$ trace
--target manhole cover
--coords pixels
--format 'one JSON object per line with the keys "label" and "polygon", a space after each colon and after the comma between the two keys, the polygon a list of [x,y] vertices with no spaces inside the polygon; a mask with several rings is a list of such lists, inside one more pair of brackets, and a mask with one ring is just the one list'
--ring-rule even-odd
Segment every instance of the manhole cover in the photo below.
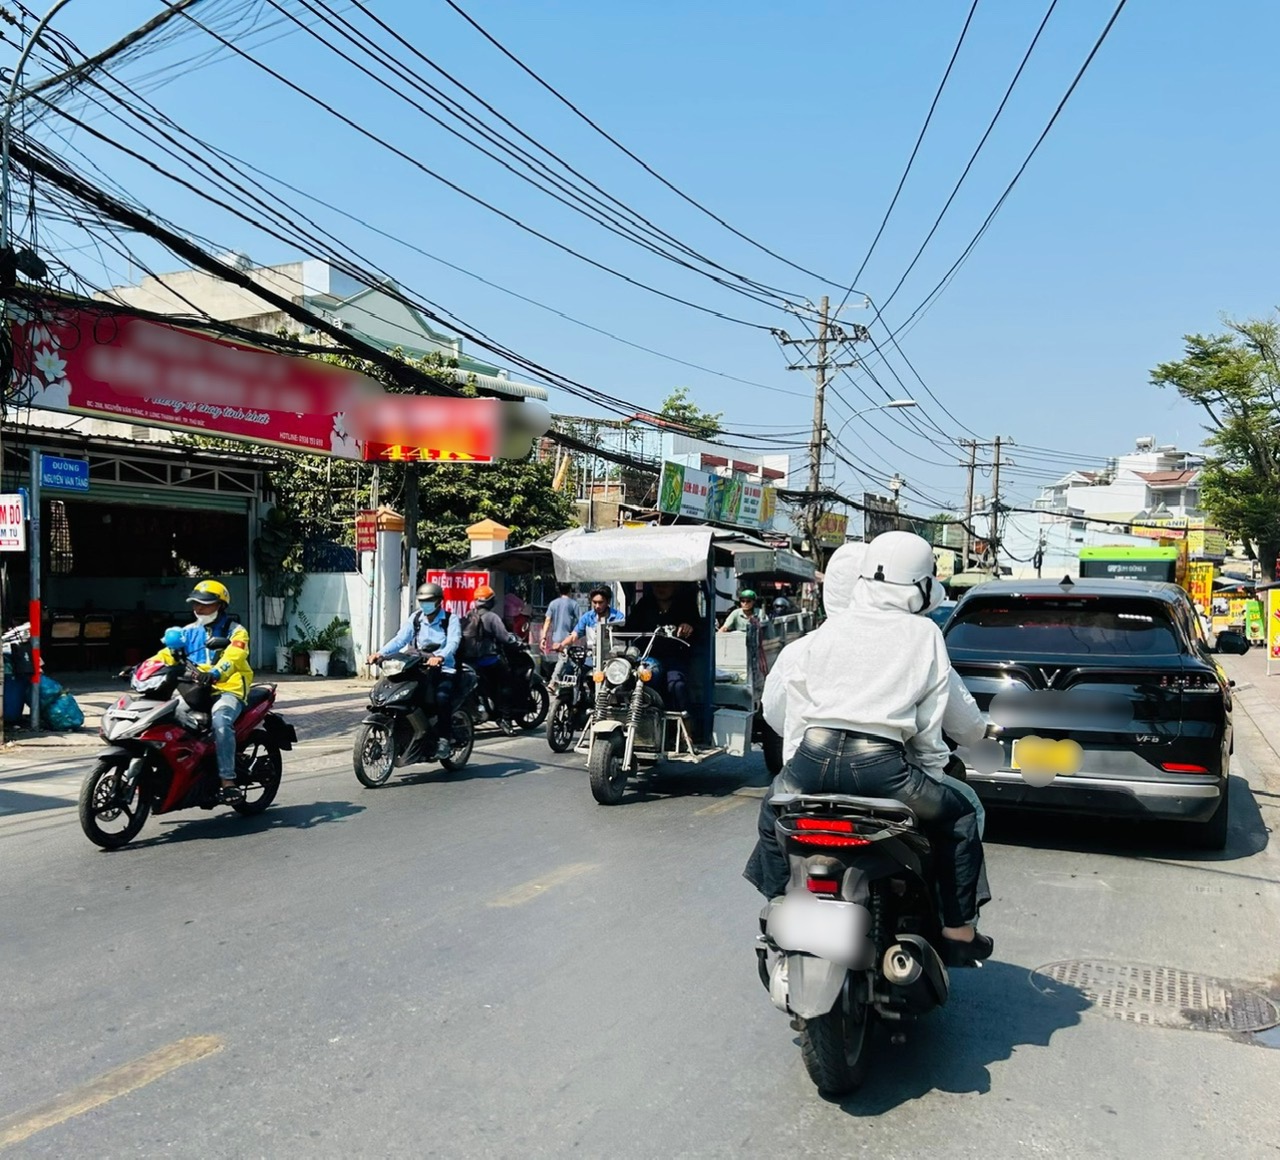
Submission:
{"label": "manhole cover", "polygon": [[1068,960],[1044,965],[1032,972],[1031,983],[1042,991],[1052,991],[1055,983],[1076,988],[1105,1015],[1134,1023],[1189,1030],[1253,1032],[1280,1025],[1280,1008],[1264,995],[1221,980],[1168,967],[1093,960]]}

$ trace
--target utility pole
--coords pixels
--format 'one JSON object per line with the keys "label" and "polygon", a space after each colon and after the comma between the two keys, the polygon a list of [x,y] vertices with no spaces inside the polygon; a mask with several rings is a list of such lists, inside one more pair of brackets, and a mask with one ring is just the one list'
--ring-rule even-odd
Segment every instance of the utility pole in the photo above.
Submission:
{"label": "utility pole", "polygon": [[1007,437],[1002,437],[997,435],[992,445],[994,449],[991,512],[990,550],[993,576],[999,578],[998,554],[1000,542],[999,526],[1000,506],[1000,473],[1002,462],[1002,448],[1012,444],[1013,440]]}
{"label": "utility pole", "polygon": [[819,308],[819,326],[816,340],[815,379],[815,389],[810,451],[810,467],[809,490],[816,494],[820,488],[821,451],[823,447],[825,394],[827,366],[827,346],[829,299],[827,295],[822,295]]}
{"label": "utility pole", "polygon": [[817,309],[817,332],[812,338],[792,339],[783,331],[775,331],[774,335],[782,346],[808,347],[812,352],[812,361],[789,364],[788,370],[808,370],[814,373],[815,390],[810,448],[809,494],[805,515],[805,529],[811,557],[815,560],[821,558],[816,536],[822,507],[818,498],[821,487],[822,452],[826,437],[825,424],[825,395],[830,373],[856,364],[856,359],[840,363],[831,357],[831,348],[869,340],[869,332],[862,325],[851,325],[848,331],[832,322],[828,295],[823,295]]}
{"label": "utility pole", "polygon": [[974,487],[978,442],[971,440],[960,440],[960,446],[969,448],[969,460],[967,466],[968,477],[966,497],[965,520],[963,527],[963,549],[961,571],[968,571],[972,546],[971,531],[973,515]]}

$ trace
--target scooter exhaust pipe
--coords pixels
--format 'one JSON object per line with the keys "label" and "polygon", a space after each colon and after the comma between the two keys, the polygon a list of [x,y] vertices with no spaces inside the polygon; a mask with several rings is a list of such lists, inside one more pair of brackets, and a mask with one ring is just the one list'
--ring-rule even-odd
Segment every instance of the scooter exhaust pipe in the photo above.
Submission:
{"label": "scooter exhaust pipe", "polygon": [[923,975],[923,967],[920,961],[907,949],[896,943],[886,950],[882,962],[882,973],[887,982],[894,986],[909,987],[916,983]]}

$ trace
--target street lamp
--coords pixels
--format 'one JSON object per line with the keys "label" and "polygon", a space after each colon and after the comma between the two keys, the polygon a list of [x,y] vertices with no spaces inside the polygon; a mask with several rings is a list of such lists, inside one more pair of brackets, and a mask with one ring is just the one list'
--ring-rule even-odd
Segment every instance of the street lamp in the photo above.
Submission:
{"label": "street lamp", "polygon": [[876,411],[895,409],[893,410],[913,408],[918,407],[918,402],[912,399],[899,399],[862,409],[854,413],[844,422],[834,438],[830,441],[839,446],[840,438],[848,424],[863,415]]}

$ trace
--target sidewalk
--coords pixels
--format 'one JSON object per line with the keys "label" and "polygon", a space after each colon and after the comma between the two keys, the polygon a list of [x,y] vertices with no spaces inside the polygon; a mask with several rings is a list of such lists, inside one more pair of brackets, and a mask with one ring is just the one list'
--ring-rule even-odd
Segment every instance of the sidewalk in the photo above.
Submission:
{"label": "sidewalk", "polygon": [[[299,743],[337,739],[350,734],[363,715],[373,681],[355,678],[323,678],[282,674],[264,673],[256,676],[255,684],[277,685],[276,709],[297,729]],[[63,733],[45,732],[33,733],[27,725],[29,717],[24,715],[24,727],[5,727],[5,746],[0,753],[7,757],[39,749],[69,749],[93,747],[101,744],[97,731],[100,718],[105,709],[128,690],[128,683],[85,674],[59,681],[75,698],[84,714],[85,724],[79,729]]]}
{"label": "sidewalk", "polygon": [[1234,691],[1234,725],[1238,738],[1243,731],[1256,730],[1259,745],[1255,757],[1265,778],[1280,788],[1280,660],[1273,663],[1274,677],[1266,676],[1267,655],[1264,649],[1254,649],[1242,656],[1227,655],[1220,658],[1223,668],[1236,683]]}

